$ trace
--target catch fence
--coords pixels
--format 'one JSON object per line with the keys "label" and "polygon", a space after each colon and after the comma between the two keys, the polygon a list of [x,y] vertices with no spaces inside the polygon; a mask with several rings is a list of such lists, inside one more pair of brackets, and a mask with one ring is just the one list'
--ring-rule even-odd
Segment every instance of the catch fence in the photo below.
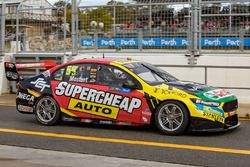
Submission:
{"label": "catch fence", "polygon": [[200,52],[208,50],[228,50],[245,51],[250,49],[250,1],[229,1],[189,0],[155,1],[137,1],[137,3],[131,4],[118,3],[114,2],[104,6],[99,6],[79,7],[79,22],[80,50],[116,49],[116,50],[127,49],[143,49],[172,50],[182,50],[192,52]]}
{"label": "catch fence", "polygon": [[122,50],[126,52],[132,50],[140,51],[145,50],[149,52],[176,52],[178,51],[195,55],[203,52],[210,51],[217,52],[227,50],[234,52],[248,52],[250,49],[250,0],[227,1],[221,0],[135,0],[128,3],[110,1],[107,5],[99,6],[78,6],[76,11],[73,11],[72,5],[64,4],[59,7],[52,6],[48,4],[43,0],[25,0],[16,6],[11,7],[10,3],[5,5],[9,13],[5,14],[6,29],[4,37],[5,50],[18,52],[23,51],[41,52],[55,51],[60,52],[73,51],[77,50],[81,52],[95,52],[99,50],[103,52],[116,51]]}

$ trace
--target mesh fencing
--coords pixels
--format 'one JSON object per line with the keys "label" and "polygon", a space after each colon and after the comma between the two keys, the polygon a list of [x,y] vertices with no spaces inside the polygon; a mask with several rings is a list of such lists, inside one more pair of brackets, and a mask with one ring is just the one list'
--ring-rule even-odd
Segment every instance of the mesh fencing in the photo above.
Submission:
{"label": "mesh fencing", "polygon": [[[77,25],[78,50],[83,51],[95,51],[99,49],[103,51],[138,50],[145,50],[154,52],[163,51],[181,51],[185,52],[194,50],[195,45],[199,52],[225,50],[248,51],[250,48],[250,0],[233,1],[209,0],[137,0],[127,3],[111,1],[106,5],[102,6],[78,6]],[[10,41],[19,40],[18,45],[20,51],[59,51],[72,50],[71,17],[71,8],[68,6],[58,8],[44,4],[31,4],[43,1],[27,0],[18,7],[16,6],[17,13],[7,14],[6,21],[7,43]],[[7,9],[14,12],[14,7]],[[197,12],[197,18],[193,13]]]}
{"label": "mesh fencing", "polygon": [[[18,32],[18,40],[20,41],[21,51],[58,51],[71,48],[71,36],[69,35],[69,31],[68,24],[64,25],[64,8],[55,8],[50,6],[39,8],[33,8],[29,6],[22,5],[18,11],[18,20],[17,24]],[[66,39],[64,34],[65,30],[66,32]]]}
{"label": "mesh fencing", "polygon": [[[190,20],[189,14],[190,6],[189,2],[179,2],[177,6],[174,0],[168,3],[142,4],[118,4],[116,3],[105,6],[80,7],[79,27],[80,37],[80,49],[99,49],[103,48],[110,49],[153,49],[187,49],[187,39]],[[177,10],[177,8],[181,8],[184,10]]]}
{"label": "mesh fencing", "polygon": [[4,39],[5,35],[5,14],[4,9],[5,7],[1,5],[0,8],[0,56],[3,56],[5,52],[5,43]]}
{"label": "mesh fencing", "polygon": [[202,33],[202,37],[204,37],[203,41],[202,49],[229,49],[246,50],[250,48],[250,1],[216,1],[218,2],[212,1],[202,1],[201,4],[201,24],[200,22]]}
{"label": "mesh fencing", "polygon": [[[31,0],[15,1],[10,0],[4,2],[6,7],[4,12],[5,14],[5,35],[0,39],[5,39],[5,52],[35,51],[58,51],[67,49],[71,49],[71,39],[69,27],[69,24],[64,24],[64,18],[65,20],[64,13],[65,11],[63,7],[59,8],[54,7],[46,1],[42,0]],[[3,2],[0,2],[0,7],[1,7]]]}

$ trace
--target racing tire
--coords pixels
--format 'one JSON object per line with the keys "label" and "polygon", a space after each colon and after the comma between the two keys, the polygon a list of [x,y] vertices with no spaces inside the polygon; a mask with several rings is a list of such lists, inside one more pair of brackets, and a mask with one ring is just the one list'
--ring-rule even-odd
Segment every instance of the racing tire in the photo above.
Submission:
{"label": "racing tire", "polygon": [[189,123],[189,115],[188,111],[185,106],[181,103],[177,101],[165,101],[157,107],[155,114],[155,124],[158,129],[163,133],[169,135],[179,135],[183,133],[188,127]]}
{"label": "racing tire", "polygon": [[52,97],[48,96],[43,96],[45,97],[41,97],[37,102],[35,106],[35,111],[34,111],[37,121],[43,125],[51,126],[52,125],[56,125],[60,120],[60,115],[61,115],[58,104],[57,103]]}

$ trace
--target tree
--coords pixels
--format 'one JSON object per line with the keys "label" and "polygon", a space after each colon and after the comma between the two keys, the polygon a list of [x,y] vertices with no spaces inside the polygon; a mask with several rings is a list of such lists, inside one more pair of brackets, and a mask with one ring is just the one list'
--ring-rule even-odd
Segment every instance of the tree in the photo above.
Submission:
{"label": "tree", "polygon": [[92,20],[93,21],[96,21],[98,23],[103,22],[104,24],[104,28],[102,30],[103,32],[107,32],[111,30],[112,24],[112,17],[106,8],[102,7],[99,7],[95,9],[90,9],[88,10],[80,13],[79,20],[81,23],[80,22],[80,27],[85,30],[90,30],[91,28],[90,24]]}
{"label": "tree", "polygon": [[[58,0],[58,1],[54,3],[54,5],[57,9],[59,13],[60,12],[61,13],[61,17],[64,17],[63,13],[64,13],[65,2],[66,3],[64,0]],[[69,2],[66,7],[66,22],[70,24],[71,26],[71,13],[72,15],[71,9],[71,5]]]}
{"label": "tree", "polygon": [[55,5],[53,6],[58,7],[64,7],[66,2],[62,0],[59,0],[53,4]]}

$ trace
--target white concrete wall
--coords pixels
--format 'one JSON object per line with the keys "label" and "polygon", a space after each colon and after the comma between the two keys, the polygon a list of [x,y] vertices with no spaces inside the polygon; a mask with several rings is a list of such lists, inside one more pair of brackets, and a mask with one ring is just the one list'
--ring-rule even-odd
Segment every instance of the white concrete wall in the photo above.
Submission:
{"label": "white concrete wall", "polygon": [[0,60],[0,75],[1,73],[0,78],[0,95],[3,94],[8,93],[10,92],[9,81],[6,79],[5,72],[4,62],[10,62],[11,59],[9,58],[11,58],[10,55],[5,56],[2,60],[1,62]]}

